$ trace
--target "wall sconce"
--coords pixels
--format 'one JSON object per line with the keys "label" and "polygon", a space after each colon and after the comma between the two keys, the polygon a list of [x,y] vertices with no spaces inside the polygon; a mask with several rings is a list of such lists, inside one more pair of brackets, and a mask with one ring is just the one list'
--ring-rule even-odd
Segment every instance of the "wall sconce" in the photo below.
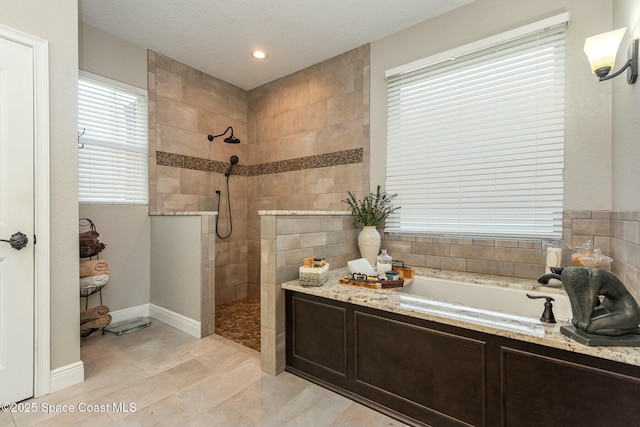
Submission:
{"label": "wall sconce", "polygon": [[584,47],[584,51],[588,58],[591,65],[592,71],[602,81],[611,79],[619,75],[627,68],[627,81],[630,85],[635,83],[638,75],[638,39],[634,39],[629,47],[628,54],[628,59],[625,65],[618,71],[608,76],[615,63],[615,59],[619,45],[627,28],[621,28],[616,30],[587,38]]}

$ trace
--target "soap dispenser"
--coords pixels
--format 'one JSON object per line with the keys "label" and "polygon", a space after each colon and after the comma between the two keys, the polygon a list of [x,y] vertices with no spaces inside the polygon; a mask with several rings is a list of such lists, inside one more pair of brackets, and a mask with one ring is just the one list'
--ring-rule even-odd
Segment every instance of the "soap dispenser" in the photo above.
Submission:
{"label": "soap dispenser", "polygon": [[386,272],[392,270],[392,257],[388,254],[386,249],[382,249],[381,254],[377,256],[377,269],[378,275],[384,277]]}

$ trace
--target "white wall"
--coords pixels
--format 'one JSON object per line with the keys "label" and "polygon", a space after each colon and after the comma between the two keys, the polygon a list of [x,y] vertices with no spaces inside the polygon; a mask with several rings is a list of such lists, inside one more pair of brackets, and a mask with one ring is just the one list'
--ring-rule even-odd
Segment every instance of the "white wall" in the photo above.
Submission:
{"label": "white wall", "polygon": [[151,220],[151,239],[153,243],[151,247],[151,280],[153,284],[151,288],[151,303],[158,306],[197,321],[201,320],[201,239],[201,216],[153,216]]}
{"label": "white wall", "polygon": [[[640,210],[640,192],[638,186],[640,182],[640,81],[633,85],[629,85],[626,81],[626,72],[608,84],[613,85],[613,211],[619,211]],[[640,38],[640,2],[636,0],[615,0],[613,4],[613,29],[627,26],[627,31],[619,49],[614,72],[618,70],[627,58],[626,52],[632,39]]]}
{"label": "white wall", "polygon": [[[100,259],[108,260],[110,275],[109,284],[102,289],[103,303],[114,311],[150,303],[150,225],[147,206],[87,205],[82,204],[80,208],[80,216],[89,218],[95,223],[97,230],[100,234],[99,240],[106,244],[106,248],[100,255]],[[90,297],[89,307],[97,304],[99,300],[98,295]],[[80,231],[87,231],[89,227],[81,227]],[[85,307],[83,298],[81,310]]]}
{"label": "white wall", "polygon": [[[80,218],[86,217],[92,219],[96,225],[100,234],[100,240],[106,243],[107,247],[100,257],[107,260],[110,266],[110,282],[103,290],[103,303],[114,311],[149,303],[150,299],[150,222],[148,215],[148,206],[130,205],[98,205],[80,204],[78,214]],[[142,88],[147,90],[147,56],[146,49],[135,45],[83,23],[79,23],[79,68],[86,71]],[[97,296],[90,299],[89,306],[97,304]]]}
{"label": "white wall", "polygon": [[147,89],[147,56],[146,49],[114,36],[89,25],[79,22],[79,68],[100,75],[141,88]]}
{"label": "white wall", "polygon": [[599,83],[591,73],[583,48],[585,37],[611,30],[612,0],[539,0],[533,1],[477,0],[448,13],[372,43],[371,48],[371,188],[384,183],[386,140],[386,88],[384,73],[387,69],[397,66],[566,11],[571,13],[571,21],[566,31],[566,93],[565,116],[566,120],[565,171],[565,210],[610,210],[612,206],[611,129],[611,83]]}
{"label": "white wall", "polygon": [[50,170],[51,282],[51,369],[72,364],[80,360],[78,258],[77,216],[78,205],[76,129],[77,125],[77,73],[78,54],[77,43],[77,1],[53,0],[44,2],[40,0],[0,0],[0,24],[1,24],[49,41],[50,151]]}

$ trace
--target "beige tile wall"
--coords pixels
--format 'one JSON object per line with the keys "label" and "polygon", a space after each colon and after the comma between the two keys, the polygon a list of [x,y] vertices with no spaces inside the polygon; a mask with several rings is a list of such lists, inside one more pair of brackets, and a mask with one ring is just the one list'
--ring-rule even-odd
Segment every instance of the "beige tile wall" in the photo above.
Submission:
{"label": "beige tile wall", "polygon": [[[292,209],[344,210],[342,201],[348,189],[360,196],[368,189],[369,115],[368,109],[369,45],[348,52],[247,92],[152,51],[148,52],[150,129],[150,212],[165,212],[217,210],[216,190],[222,191],[223,201],[219,214],[219,230],[224,236],[229,229],[224,171],[232,154],[240,156],[239,168],[230,180],[233,232],[228,240],[216,239],[216,304],[252,295],[257,297],[260,292],[260,222],[257,210]],[[220,139],[209,142],[206,135],[221,133],[230,125],[243,143],[235,145],[226,144]]]}
{"label": "beige tile wall", "polygon": [[541,242],[525,241],[477,239],[459,239],[432,237],[394,236],[384,233],[382,245],[395,260],[402,260],[408,265],[418,267],[425,267],[517,277],[536,278],[543,274],[545,258]]}
{"label": "beige tile wall", "polygon": [[[228,211],[226,202],[227,192],[224,174],[231,155],[238,155],[241,164],[248,165],[247,148],[247,92],[155,52],[148,50],[148,64],[150,159],[150,212],[217,211],[216,189],[221,191],[222,200],[219,215],[219,231],[224,237],[229,231]],[[206,274],[215,275],[215,300],[217,304],[247,296],[247,177],[235,173],[229,179],[233,220],[233,232],[228,239],[217,239],[215,259],[216,269],[209,268]],[[229,126],[233,126],[235,135],[241,140],[242,144],[225,144],[222,137],[209,142],[206,135],[222,133]],[[215,221],[212,217],[208,226],[210,232],[215,237]],[[167,162],[166,157],[172,157],[173,162]]]}
{"label": "beige tile wall", "polygon": [[323,155],[360,149],[364,154],[361,162],[345,164],[336,164],[306,169],[248,177],[248,269],[249,293],[256,296],[260,287],[260,225],[259,210],[344,210],[346,206],[342,201],[349,190],[361,196],[368,187],[369,111],[369,45],[353,50],[250,91],[248,96],[249,108],[249,158],[252,165]]}
{"label": "beige tile wall", "polygon": [[261,215],[261,260],[260,286],[261,306],[261,361],[263,371],[275,375],[285,369],[285,311],[284,292],[281,287],[281,283],[299,278],[299,268],[304,258],[313,256],[325,258],[332,269],[344,267],[348,261],[359,257],[357,242],[357,230],[350,215],[304,216],[274,215]]}
{"label": "beige tile wall", "polygon": [[[431,237],[395,236],[384,233],[382,247],[387,249],[394,259],[404,260],[407,265],[419,267],[426,267],[536,279],[545,272],[546,246],[540,241],[530,241],[475,239],[458,239]],[[617,255],[612,249],[612,226],[609,211],[565,211],[563,217],[563,242],[564,246],[563,265],[569,265],[570,255],[576,246],[583,244],[587,238],[591,239],[595,246],[602,249],[605,254]],[[640,262],[636,262],[636,267]]]}
{"label": "beige tile wall", "polygon": [[640,211],[630,211],[626,212],[613,212],[611,215],[611,227],[612,231],[611,246],[611,254],[614,259],[612,271],[620,278],[634,296],[636,301],[640,302]]}

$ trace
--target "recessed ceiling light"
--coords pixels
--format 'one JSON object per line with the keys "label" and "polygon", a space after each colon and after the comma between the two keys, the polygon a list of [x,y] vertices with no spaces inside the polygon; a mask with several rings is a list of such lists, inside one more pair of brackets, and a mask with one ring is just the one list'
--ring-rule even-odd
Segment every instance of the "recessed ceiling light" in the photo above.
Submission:
{"label": "recessed ceiling light", "polygon": [[262,50],[256,49],[251,52],[251,55],[254,59],[263,60],[267,58],[267,54],[266,52]]}

